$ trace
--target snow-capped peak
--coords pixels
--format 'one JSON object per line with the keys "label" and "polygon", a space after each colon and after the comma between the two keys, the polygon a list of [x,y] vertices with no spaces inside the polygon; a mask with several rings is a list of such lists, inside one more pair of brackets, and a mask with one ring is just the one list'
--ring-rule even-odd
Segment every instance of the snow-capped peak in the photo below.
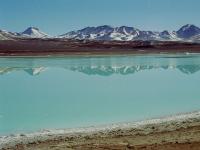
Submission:
{"label": "snow-capped peak", "polygon": [[18,37],[20,35],[17,33],[11,32],[4,30],[0,30],[0,40],[13,40],[13,39]]}
{"label": "snow-capped peak", "polygon": [[185,31],[190,29],[191,28],[196,28],[196,26],[191,24],[187,24],[182,27],[181,28],[182,31]]}
{"label": "snow-capped peak", "polygon": [[190,38],[199,34],[200,34],[200,28],[196,26],[191,24],[186,24],[188,25],[185,25],[178,30],[177,33],[179,37],[186,39],[186,38]]}
{"label": "snow-capped peak", "polygon": [[[155,31],[145,31],[132,27],[127,26],[123,26],[115,27],[107,25],[103,25],[94,27],[86,27],[82,29],[74,31],[69,32],[55,37],[56,38],[79,39],[84,40],[103,40],[108,41],[112,40],[125,41],[129,41],[140,40],[147,41],[151,40],[170,41],[187,41],[200,42],[200,28],[196,26],[191,24],[188,24],[183,26],[177,31],[171,31],[165,30],[161,32]],[[0,40],[10,40],[20,38],[54,38],[41,31],[38,28],[34,27],[28,27],[24,32],[18,33],[14,33],[2,30],[0,30]]]}
{"label": "snow-capped peak", "polygon": [[20,34],[23,36],[33,38],[45,38],[50,36],[45,33],[40,31],[39,28],[34,27],[30,27],[28,28]]}
{"label": "snow-capped peak", "polygon": [[106,25],[102,25],[104,26],[91,27],[87,27],[83,29],[69,32],[58,37],[63,38],[84,39],[95,40],[118,40],[122,41],[141,40],[178,40],[179,38],[177,36],[176,32],[172,32],[166,31],[162,32],[144,31],[142,31],[136,28],[132,27],[125,26],[115,27],[110,26]]}

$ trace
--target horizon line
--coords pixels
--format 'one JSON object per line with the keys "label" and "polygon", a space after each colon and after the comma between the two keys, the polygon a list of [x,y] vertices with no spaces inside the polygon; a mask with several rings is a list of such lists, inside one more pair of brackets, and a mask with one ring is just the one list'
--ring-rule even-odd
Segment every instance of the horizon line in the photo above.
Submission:
{"label": "horizon line", "polygon": [[[76,31],[81,30],[86,28],[95,27],[95,28],[97,27],[108,26],[114,28],[125,27],[129,27],[137,29],[141,31],[145,31],[160,32],[166,31],[170,31],[174,32],[172,31],[177,31],[183,27],[188,25],[192,25],[199,28],[200,27],[196,25],[191,23],[186,23],[188,24],[185,24],[179,27],[178,30],[170,30],[166,29],[160,30],[153,30],[155,29],[151,30],[144,30],[134,26],[126,25],[118,25],[118,26],[106,24],[99,25],[89,26],[91,25],[80,27],[81,28],[71,30],[64,32],[65,33],[63,34],[68,33],[72,31]],[[32,25],[30,26],[28,26],[23,30],[19,32],[17,31],[12,31],[5,29],[1,29],[0,27],[0,31],[4,31],[16,33],[21,33],[25,31],[29,28],[35,28],[40,29],[38,30],[43,32],[43,29],[41,30],[42,29],[38,26]],[[61,35],[59,34],[52,34],[55,35]],[[45,31],[44,31],[45,33],[49,33]],[[62,33],[61,34],[62,36]]]}

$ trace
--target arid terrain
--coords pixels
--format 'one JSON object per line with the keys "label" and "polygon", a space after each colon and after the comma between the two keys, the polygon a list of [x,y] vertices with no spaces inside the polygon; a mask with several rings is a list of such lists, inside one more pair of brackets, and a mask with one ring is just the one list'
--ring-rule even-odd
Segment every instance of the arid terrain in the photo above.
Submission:
{"label": "arid terrain", "polygon": [[191,52],[200,52],[200,44],[198,43],[183,42],[171,41],[103,41],[81,40],[58,39],[33,39],[28,39],[5,40],[0,41],[0,56],[6,56],[19,55],[23,56],[36,55],[77,55],[84,54],[82,55],[89,54],[130,54],[157,53],[168,53]]}
{"label": "arid terrain", "polygon": [[96,149],[99,150],[126,150],[130,149],[137,150],[200,150],[200,112],[195,112],[193,113],[180,115],[163,118],[159,119],[155,119],[132,123],[115,124],[107,126],[75,129],[63,130],[52,131],[48,130],[41,132],[33,134],[22,134],[9,136],[0,138],[1,143],[0,147],[3,150],[69,150],[77,149],[84,150]]}

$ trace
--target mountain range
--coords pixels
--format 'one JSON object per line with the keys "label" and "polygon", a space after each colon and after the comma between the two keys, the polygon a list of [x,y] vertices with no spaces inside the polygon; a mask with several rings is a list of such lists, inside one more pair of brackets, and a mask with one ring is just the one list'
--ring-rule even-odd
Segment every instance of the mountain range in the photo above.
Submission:
{"label": "mountain range", "polygon": [[55,36],[51,36],[43,32],[38,28],[34,27],[30,27],[25,30],[25,31],[18,33],[9,32],[4,30],[0,30],[0,40],[10,40],[18,38],[62,38],[66,39],[93,40],[106,40],[111,41],[115,40],[120,41],[131,41],[140,40],[147,41],[151,40],[166,41],[183,41],[200,42],[200,28],[196,26],[191,24],[188,24],[183,26],[177,31],[171,31],[165,30],[161,32],[155,31],[145,31],[132,27],[125,26],[115,27],[110,26],[106,25],[94,27],[87,27],[80,30],[72,31],[69,32],[61,35]]}

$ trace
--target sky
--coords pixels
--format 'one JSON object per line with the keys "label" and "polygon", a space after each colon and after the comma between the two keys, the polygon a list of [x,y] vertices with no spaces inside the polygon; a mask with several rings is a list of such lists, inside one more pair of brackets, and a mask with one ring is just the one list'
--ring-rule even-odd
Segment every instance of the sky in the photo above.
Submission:
{"label": "sky", "polygon": [[89,26],[95,26],[104,25],[119,26],[124,25],[138,28],[142,30],[151,30],[155,31],[168,30],[178,30],[182,26],[186,24],[194,24],[200,27],[200,0],[1,0],[0,9],[0,29],[16,32],[21,32],[28,27],[32,26],[37,27],[41,30],[51,35],[57,35],[65,33],[69,31],[74,30],[80,29]]}

